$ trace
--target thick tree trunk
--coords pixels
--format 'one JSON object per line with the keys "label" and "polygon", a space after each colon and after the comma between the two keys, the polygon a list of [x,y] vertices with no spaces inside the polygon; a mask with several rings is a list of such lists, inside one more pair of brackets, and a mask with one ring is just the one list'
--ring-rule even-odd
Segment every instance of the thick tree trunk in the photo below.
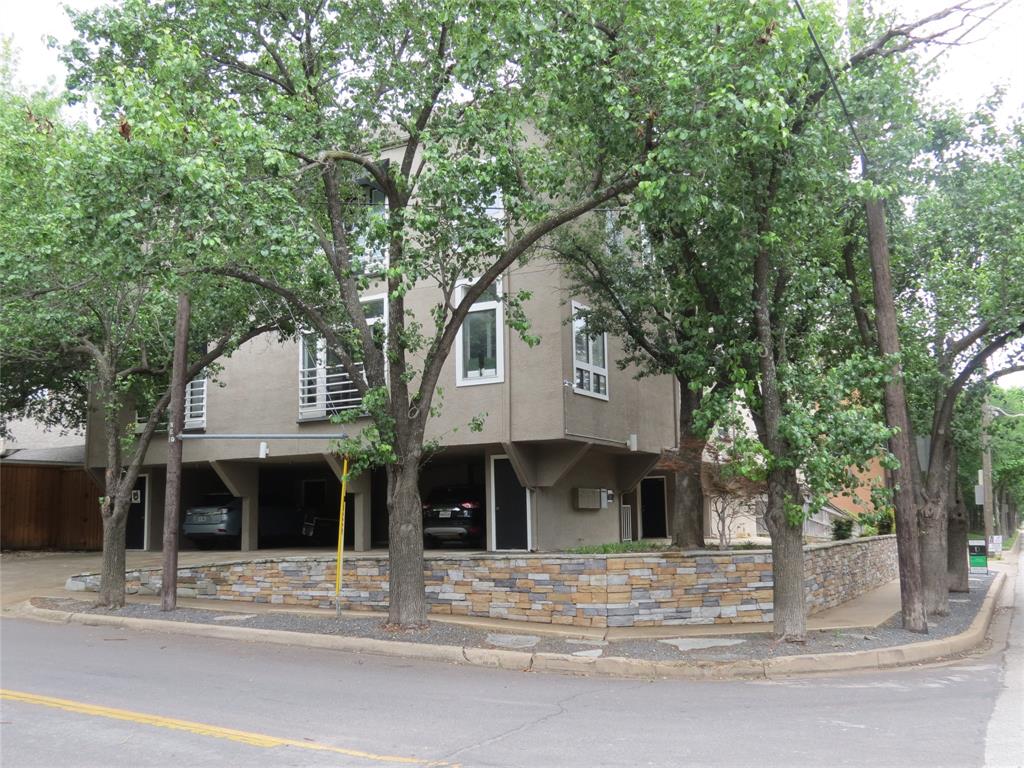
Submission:
{"label": "thick tree trunk", "polygon": [[787,502],[797,504],[798,486],[794,472],[790,470],[774,470],[769,474],[767,504],[765,519],[771,538],[773,578],[773,631],[776,638],[797,642],[803,641],[806,636],[806,603],[805,599],[803,538],[802,521],[794,526],[787,518],[786,511]]}
{"label": "thick tree trunk", "polygon": [[687,380],[679,379],[680,392],[678,461],[675,472],[675,490],[671,529],[673,547],[684,549],[703,548],[705,539],[704,518],[704,498],[701,473],[706,440],[694,434],[694,419],[702,400],[702,393],[691,389]]}
{"label": "thick tree trunk", "polygon": [[98,605],[114,608],[122,608],[125,603],[126,544],[125,539],[130,496],[126,498],[118,498],[113,500],[110,514],[103,517],[103,545],[100,588]]}
{"label": "thick tree trunk", "polygon": [[897,319],[893,295],[884,206],[882,200],[868,199],[865,204],[876,316],[876,330],[880,354],[895,357],[890,379],[885,385],[884,400],[887,423],[898,431],[890,441],[890,449],[899,463],[893,474],[895,485],[896,528],[901,592],[902,628],[916,632],[927,632],[927,616],[924,597],[914,473],[916,465],[912,452],[912,435],[908,415],[902,369],[898,361],[900,350]]}
{"label": "thick tree trunk", "polygon": [[940,493],[936,496],[928,498],[921,508],[920,515],[920,526],[921,536],[920,543],[925,609],[928,616],[944,616],[949,614],[948,591],[947,502],[946,493]]}
{"label": "thick tree trunk", "polygon": [[422,507],[418,484],[419,478],[419,456],[413,456],[387,467],[388,485],[389,537],[389,623],[396,626],[409,627],[422,626],[426,620],[426,603],[424,573]]}
{"label": "thick tree trunk", "polygon": [[705,441],[695,438],[681,438],[679,450],[679,464],[675,472],[675,491],[672,520],[672,546],[681,549],[695,549],[704,547],[705,532],[704,527],[704,497],[701,480],[701,465]]}
{"label": "thick tree trunk", "polygon": [[947,524],[947,567],[948,587],[951,592],[969,592],[968,535],[968,526],[967,511],[961,498],[955,504],[951,502]]}
{"label": "thick tree trunk", "polygon": [[946,497],[946,523],[947,539],[946,543],[947,583],[948,590],[952,592],[969,592],[969,572],[967,546],[969,528],[966,509],[959,489],[958,474],[959,461],[956,446],[951,444],[949,455],[949,470],[947,474]]}

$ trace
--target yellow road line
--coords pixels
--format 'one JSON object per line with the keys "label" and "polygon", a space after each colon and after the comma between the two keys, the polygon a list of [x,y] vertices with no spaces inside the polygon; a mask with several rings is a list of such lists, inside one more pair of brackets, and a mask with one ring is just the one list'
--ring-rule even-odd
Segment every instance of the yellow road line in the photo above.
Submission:
{"label": "yellow road line", "polygon": [[191,721],[96,705],[76,701],[5,689],[0,689],[0,699],[50,707],[76,713],[125,721],[157,727],[190,732],[199,735],[230,740],[257,747],[270,748],[287,746],[339,754],[370,761],[427,766],[453,766],[449,763],[418,758],[379,754],[333,746],[316,742],[283,738]]}

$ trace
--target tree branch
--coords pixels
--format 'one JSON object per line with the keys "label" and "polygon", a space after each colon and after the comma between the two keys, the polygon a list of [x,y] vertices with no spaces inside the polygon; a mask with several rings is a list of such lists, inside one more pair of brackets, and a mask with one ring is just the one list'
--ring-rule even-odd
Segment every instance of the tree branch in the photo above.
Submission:
{"label": "tree branch", "polygon": [[[271,280],[262,277],[246,269],[232,265],[221,267],[213,267],[206,270],[212,273],[235,278],[247,283],[259,286],[279,296],[300,311],[317,332],[324,336],[325,340],[338,355],[343,366],[350,371],[355,371],[355,363],[346,347],[332,326],[318,309],[304,300],[295,292]],[[367,388],[366,382],[359,376],[353,375],[350,380],[361,396],[365,395]]]}
{"label": "tree branch", "polygon": [[945,356],[951,364],[958,356],[967,350],[976,343],[990,331],[991,327],[991,322],[985,319],[978,327],[959,339],[948,344],[945,350]]}
{"label": "tree branch", "polygon": [[[1001,333],[993,339],[970,359],[947,389],[934,415],[932,427],[932,456],[936,456],[941,442],[947,439],[957,398],[977,370],[996,352],[1008,343],[1024,335],[1024,321],[1017,326]],[[933,475],[929,469],[929,479]]]}
{"label": "tree branch", "polygon": [[987,381],[995,381],[1004,376],[1015,373],[1024,372],[1024,364],[1018,364],[1001,369],[989,374],[986,378]]}
{"label": "tree branch", "polygon": [[875,348],[874,331],[866,311],[863,299],[860,293],[854,259],[854,252],[856,248],[857,242],[849,233],[842,252],[845,271],[845,277],[850,291],[850,301],[854,314],[861,342],[865,349],[871,350]]}
{"label": "tree branch", "polygon": [[397,207],[398,191],[384,167],[367,156],[344,150],[325,150],[318,153],[316,157],[317,162],[324,163],[333,160],[338,160],[355,164],[360,166],[368,172],[387,195],[393,207]]}
{"label": "tree branch", "polygon": [[244,63],[236,58],[224,56],[212,55],[211,58],[217,63],[241,73],[249,75],[266,81],[278,86],[287,94],[291,96],[296,95],[292,86],[286,81],[270,73],[258,68]]}
{"label": "tree branch", "polygon": [[400,173],[402,177],[407,179],[411,170],[421,133],[428,123],[445,84],[453,71],[454,65],[444,66],[444,61],[447,54],[448,37],[449,33],[447,24],[443,23],[440,30],[436,56],[441,69],[435,86],[425,104],[421,107],[414,126],[409,131],[409,136],[400,168]]}

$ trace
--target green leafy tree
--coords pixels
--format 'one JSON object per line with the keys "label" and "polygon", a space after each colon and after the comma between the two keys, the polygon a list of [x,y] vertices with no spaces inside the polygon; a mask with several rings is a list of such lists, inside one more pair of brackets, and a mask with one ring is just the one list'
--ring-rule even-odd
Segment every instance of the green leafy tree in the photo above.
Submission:
{"label": "green leafy tree", "polygon": [[[300,234],[270,226],[259,229],[263,250],[208,263],[209,269],[259,287],[288,302],[350,372],[361,362],[365,374],[352,377],[370,417],[342,449],[359,455],[361,466],[382,462],[387,470],[390,550],[390,621],[399,625],[417,625],[425,619],[419,470],[424,455],[424,436],[442,366],[470,308],[516,261],[527,258],[548,234],[638,184],[640,170],[657,141],[655,126],[661,88],[655,51],[662,17],[641,3],[598,2],[568,9],[560,3],[365,2],[346,5],[295,0],[272,5],[195,0],[163,6],[128,0],[123,5],[74,17],[81,39],[69,49],[80,87],[117,78],[123,69],[148,72],[174,94],[202,92],[253,120],[267,136],[263,156],[278,164],[280,194],[289,196]],[[373,286],[387,291],[387,332],[368,326],[359,293]],[[413,286],[435,285],[438,296],[427,317],[412,317],[405,298]],[[519,294],[504,296],[510,324],[531,341]],[[367,186],[384,206],[379,214],[368,204]],[[386,263],[371,257],[374,251],[386,253]]]}
{"label": "green leafy tree", "polygon": [[[914,505],[920,541],[925,611],[930,615],[948,614],[949,547],[960,553],[966,549],[966,520],[956,522],[957,542],[948,543],[949,519],[960,515],[956,480],[958,424],[977,432],[978,402],[964,404],[965,394],[978,391],[986,376],[986,366],[999,357],[1012,369],[1024,354],[1024,295],[1019,288],[1024,277],[1024,197],[1024,170],[1020,125],[1000,131],[993,118],[994,102],[965,117],[951,111],[929,111],[908,99],[909,112],[896,141],[891,133],[878,137],[870,152],[881,159],[878,177],[909,202],[906,211],[889,211],[894,247],[894,291],[899,311],[903,369],[906,375],[911,434],[928,438],[927,462],[919,467],[916,451],[911,454]],[[959,415],[965,408],[975,416],[965,422]],[[865,314],[867,325],[873,325],[873,318]]]}
{"label": "green leafy tree", "polygon": [[[840,106],[831,95],[827,73],[796,10],[780,2],[741,11],[744,22],[722,25],[744,45],[713,47],[721,76],[697,108],[676,119],[676,137],[700,137],[692,147],[682,142],[674,157],[659,156],[664,176],[639,187],[631,214],[637,232],[642,224],[651,244],[650,258],[629,263],[595,247],[566,249],[580,282],[603,299],[592,316],[633,341],[627,354],[646,363],[649,371],[674,374],[703,417],[679,431],[697,450],[720,409],[714,405],[739,390],[754,417],[768,490],[766,521],[773,538],[776,635],[800,640],[805,630],[802,566],[802,524],[806,514],[822,504],[828,493],[856,482],[849,471],[880,453],[889,431],[880,423],[879,392],[883,377],[874,354],[856,351],[855,323],[846,300],[848,239],[843,213],[849,206],[849,140]],[[873,20],[872,33],[834,69],[866,92],[889,84],[873,84],[879,62],[897,58],[923,34],[918,23],[897,25],[888,20]],[[838,47],[841,31],[829,7],[812,7],[812,21],[827,46]]]}
{"label": "green leafy tree", "polygon": [[991,404],[999,409],[995,414],[992,432],[993,484],[1002,515],[999,521],[999,531],[1008,538],[1019,524],[1019,512],[1024,509],[1024,389],[1020,388],[994,389],[990,398]]}
{"label": "green leafy tree", "polygon": [[5,302],[0,313],[0,338],[4,368],[0,413],[28,415],[47,423],[80,427],[91,414],[102,441],[105,465],[101,513],[103,525],[103,559],[100,603],[116,607],[124,604],[125,529],[132,490],[149,447],[167,408],[176,290],[191,289],[198,305],[188,375],[191,379],[243,341],[274,326],[252,309],[254,290],[188,273],[199,254],[227,246],[233,213],[225,208],[226,199],[251,191],[223,160],[223,152],[204,135],[203,120],[167,111],[141,83],[121,85],[117,113],[106,111],[97,127],[64,124],[54,107],[5,90],[0,96],[0,262]]}

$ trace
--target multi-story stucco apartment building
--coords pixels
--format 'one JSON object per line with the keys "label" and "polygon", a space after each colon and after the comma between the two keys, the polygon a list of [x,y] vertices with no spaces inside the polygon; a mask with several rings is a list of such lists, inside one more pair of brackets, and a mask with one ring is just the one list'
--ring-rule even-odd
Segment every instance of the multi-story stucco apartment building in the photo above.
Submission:
{"label": "multi-story stucco apartment building", "polygon": [[[429,423],[427,438],[443,446],[423,468],[421,494],[443,484],[479,487],[486,510],[486,547],[493,550],[548,550],[666,533],[667,498],[665,477],[651,477],[643,486],[643,500],[636,493],[663,451],[676,444],[676,388],[671,377],[636,378],[634,369],[619,370],[620,344],[615,338],[588,335],[573,313],[587,298],[572,293],[569,281],[555,263],[538,259],[510,268],[469,314],[440,379],[439,415]],[[337,508],[341,465],[325,436],[357,430],[365,420],[338,426],[329,419],[338,409],[361,407],[347,374],[312,336],[282,343],[271,334],[249,341],[224,362],[216,377],[190,384],[186,430],[196,435],[292,435],[304,438],[195,439],[184,442],[183,508],[196,503],[207,493],[227,491],[243,499],[242,549],[251,550],[260,545],[260,509]],[[346,526],[348,545],[360,551],[387,545],[386,484],[382,468],[351,478]],[[167,441],[158,433],[147,454],[128,532],[129,548],[160,548]],[[505,321],[501,294],[526,290],[532,294],[525,307],[540,343],[530,348]],[[426,318],[437,291],[424,283],[406,296],[406,307]],[[92,468],[103,465],[101,429],[93,414],[88,430],[87,461]],[[386,293],[370,290],[363,295],[370,316],[385,317]],[[469,421],[482,416],[482,430],[470,430]]]}

